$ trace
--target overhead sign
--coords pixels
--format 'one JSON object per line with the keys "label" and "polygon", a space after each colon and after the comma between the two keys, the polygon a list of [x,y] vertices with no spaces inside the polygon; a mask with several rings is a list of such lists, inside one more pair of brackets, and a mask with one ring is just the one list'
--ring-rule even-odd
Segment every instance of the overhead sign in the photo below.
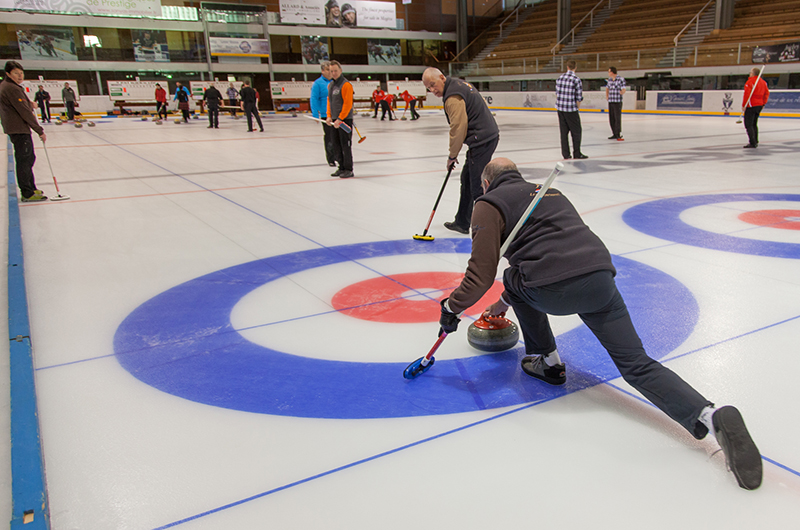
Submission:
{"label": "overhead sign", "polygon": [[296,24],[323,25],[334,27],[387,28],[396,28],[396,6],[394,2],[387,2],[352,0],[280,0],[280,15],[282,23]]}
{"label": "overhead sign", "polygon": [[[115,101],[119,100],[126,101],[155,101],[155,91],[157,82],[153,81],[111,81],[107,81],[110,100]],[[169,89],[165,82],[162,86],[169,94]]]}
{"label": "overhead sign", "polygon": [[77,14],[120,15],[158,17],[162,15],[160,0],[71,0],[67,2],[60,0],[0,0],[0,9],[53,12],[59,12]]}
{"label": "overhead sign", "polygon": [[210,45],[210,54],[213,56],[236,56],[259,57],[268,57],[270,52],[268,39],[236,38],[209,37]]}

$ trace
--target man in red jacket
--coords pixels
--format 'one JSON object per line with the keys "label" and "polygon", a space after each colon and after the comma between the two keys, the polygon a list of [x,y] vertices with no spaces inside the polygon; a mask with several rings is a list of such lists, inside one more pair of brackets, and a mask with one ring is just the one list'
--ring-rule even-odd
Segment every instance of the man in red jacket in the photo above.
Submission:
{"label": "man in red jacket", "polygon": [[373,118],[377,118],[377,114],[380,106],[380,102],[384,99],[385,93],[381,88],[379,84],[372,94],[372,98],[374,103],[374,113]]}
{"label": "man in red jacket", "polygon": [[758,132],[757,123],[759,115],[769,99],[769,89],[764,79],[759,77],[759,68],[753,68],[750,72],[750,76],[744,87],[744,123],[749,139],[749,143],[743,148],[756,148],[758,144]]}
{"label": "man in red jacket", "polygon": [[400,96],[406,103],[406,110],[410,109],[411,119],[412,121],[419,118],[419,114],[415,110],[417,99],[413,96],[407,90],[400,94]]}
{"label": "man in red jacket", "polygon": [[167,118],[167,103],[166,96],[167,98],[166,90],[162,88],[160,84],[156,83],[155,93],[155,97],[157,104],[157,116],[160,120],[163,112],[163,119],[166,120]]}

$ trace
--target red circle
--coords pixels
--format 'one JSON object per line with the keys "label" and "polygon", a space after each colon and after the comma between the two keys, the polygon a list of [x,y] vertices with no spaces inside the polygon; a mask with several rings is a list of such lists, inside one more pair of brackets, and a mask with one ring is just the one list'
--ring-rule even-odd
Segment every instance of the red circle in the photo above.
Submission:
{"label": "red circle", "polygon": [[793,230],[800,230],[800,220],[786,219],[792,217],[800,219],[800,210],[761,210],[742,213],[738,217],[741,221],[760,226],[768,226],[774,228]]}
{"label": "red circle", "polygon": [[[438,321],[440,316],[440,306],[439,301],[447,297],[460,283],[464,275],[460,273],[444,272],[417,272],[378,277],[353,284],[342,289],[333,296],[332,305],[337,311],[359,319],[376,322],[397,323],[421,323]],[[478,303],[467,310],[465,314],[474,315],[479,314],[498,299],[503,290],[502,282],[496,282]]]}

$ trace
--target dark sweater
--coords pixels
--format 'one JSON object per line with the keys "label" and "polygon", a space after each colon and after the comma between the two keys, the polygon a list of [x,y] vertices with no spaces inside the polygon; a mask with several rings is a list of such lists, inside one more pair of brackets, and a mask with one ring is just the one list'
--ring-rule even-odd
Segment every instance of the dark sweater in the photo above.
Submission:
{"label": "dark sweater", "polygon": [[32,128],[39,135],[43,134],[43,129],[39,124],[23,87],[17,84],[6,76],[0,84],[0,121],[2,121],[3,130],[7,134],[30,134]]}
{"label": "dark sweater", "polygon": [[[518,268],[527,287],[539,287],[600,270],[609,270],[616,274],[609,253],[602,241],[589,229],[568,199],[558,190],[550,188],[514,239],[505,255],[511,267]],[[530,203],[537,186],[526,182],[517,171],[511,171],[502,174],[493,181],[486,194],[477,200],[472,216],[472,253],[464,279],[459,287],[450,295],[449,306],[453,312],[460,313],[475,304],[488,290],[496,279],[500,248]]]}

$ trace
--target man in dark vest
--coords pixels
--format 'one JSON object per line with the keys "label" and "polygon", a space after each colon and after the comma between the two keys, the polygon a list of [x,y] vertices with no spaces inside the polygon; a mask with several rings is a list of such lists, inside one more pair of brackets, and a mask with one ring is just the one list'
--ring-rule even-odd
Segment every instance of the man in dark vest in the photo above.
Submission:
{"label": "man in dark vest", "polygon": [[447,77],[435,68],[427,68],[423,74],[423,83],[428,91],[432,92],[435,96],[442,98],[446,117],[450,126],[449,157],[445,166],[449,172],[455,165],[463,143],[469,147],[461,174],[461,185],[459,206],[454,221],[444,223],[445,228],[468,235],[474,202],[482,193],[480,176],[487,163],[491,160],[499,140],[499,129],[485,101],[472,85],[461,80]]}
{"label": "man in dark vest", "polygon": [[219,128],[218,122],[219,114],[219,107],[222,100],[222,94],[217,90],[213,84],[210,84],[204,93],[203,99],[206,101],[208,109],[209,124],[208,128]]}
{"label": "man in dark vest", "polygon": [[[564,385],[567,375],[566,366],[560,357],[547,315],[578,315],[604,347],[626,381],[696,438],[701,440],[710,431],[714,433],[740,486],[749,490],[758,488],[763,480],[761,455],[749,434],[738,410],[731,406],[716,407],[675,373],[647,355],[614,280],[616,271],[606,246],[584,223],[575,208],[559,190],[550,188],[504,253],[510,266],[503,273],[504,290],[499,299],[484,312],[484,316],[498,316],[512,306],[523,334],[526,356],[520,361],[523,373],[552,385]],[[502,246],[534,197],[537,186],[524,180],[514,163],[499,157],[487,165],[482,176],[483,196],[476,202],[472,218],[472,250],[465,277],[452,294],[441,302],[440,330],[449,334],[456,331],[461,314],[479,301],[494,283]]]}
{"label": "man in dark vest", "polygon": [[[340,164],[338,169],[331,176],[343,178],[350,178],[354,176],[353,169],[352,140],[353,118],[353,86],[342,74],[341,64],[337,61],[330,61],[330,73],[333,80],[328,86],[328,98],[326,123],[336,128],[337,132],[333,142],[335,158]],[[349,126],[349,132],[345,132],[341,127],[342,122]]]}
{"label": "man in dark vest", "polygon": [[244,81],[239,94],[241,102],[241,107],[247,117],[248,127],[248,132],[254,132],[252,121],[253,116],[260,127],[260,132],[264,131],[258,110],[258,99],[259,99],[257,91],[251,87],[249,81]]}

